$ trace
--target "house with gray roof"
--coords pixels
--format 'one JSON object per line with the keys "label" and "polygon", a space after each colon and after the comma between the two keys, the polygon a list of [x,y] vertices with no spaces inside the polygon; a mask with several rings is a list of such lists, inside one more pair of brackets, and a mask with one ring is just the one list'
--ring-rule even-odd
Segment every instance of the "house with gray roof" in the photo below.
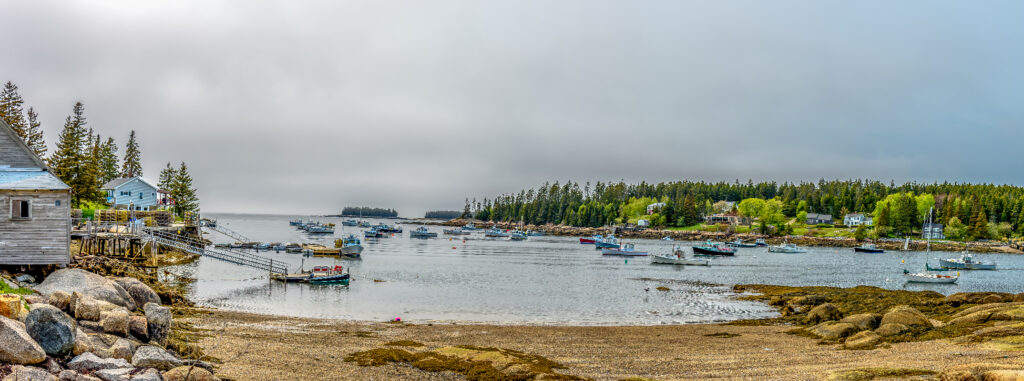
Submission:
{"label": "house with gray roof", "polygon": [[47,166],[6,123],[0,120],[0,213],[5,214],[0,217],[0,265],[55,265],[66,266],[70,260],[70,187],[54,175]]}
{"label": "house with gray roof", "polygon": [[155,185],[140,177],[136,177],[115,179],[110,181],[102,186],[101,188],[106,194],[107,203],[116,209],[145,210],[154,210],[160,207],[163,203],[166,192],[162,191]]}

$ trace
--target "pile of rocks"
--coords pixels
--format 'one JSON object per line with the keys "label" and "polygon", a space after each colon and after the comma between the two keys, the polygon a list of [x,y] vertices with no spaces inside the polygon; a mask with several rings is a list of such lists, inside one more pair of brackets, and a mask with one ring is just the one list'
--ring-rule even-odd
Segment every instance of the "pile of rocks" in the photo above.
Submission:
{"label": "pile of rocks", "polygon": [[212,365],[199,361],[185,360],[165,349],[173,321],[170,308],[160,305],[160,297],[145,284],[133,278],[107,278],[79,269],[63,269],[55,272],[34,289],[41,294],[23,297],[28,306],[23,306],[20,298],[0,315],[0,364],[10,364],[0,368],[1,381],[27,380],[186,380],[214,380]]}
{"label": "pile of rocks", "polygon": [[839,309],[831,303],[824,303],[816,306],[807,313],[807,324],[817,324],[805,329],[810,333],[825,341],[843,341],[844,348],[851,349],[872,349],[881,342],[883,337],[895,336],[914,329],[927,329],[944,326],[941,321],[930,319],[920,311],[910,306],[902,305],[892,307],[883,314],[865,313],[843,316]]}

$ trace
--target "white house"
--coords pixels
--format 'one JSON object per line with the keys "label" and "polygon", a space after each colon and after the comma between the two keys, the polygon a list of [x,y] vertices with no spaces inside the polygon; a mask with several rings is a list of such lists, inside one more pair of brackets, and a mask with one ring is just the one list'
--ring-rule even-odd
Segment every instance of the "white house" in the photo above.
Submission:
{"label": "white house", "polygon": [[922,229],[922,238],[929,239],[945,239],[943,231],[943,225],[938,223],[924,223]]}
{"label": "white house", "polygon": [[873,222],[872,218],[867,216],[862,213],[855,213],[853,214],[848,214],[844,216],[844,220],[843,224],[849,226],[857,226],[861,225],[872,226]]}
{"label": "white house", "polygon": [[662,203],[658,202],[660,203],[654,203],[647,206],[647,214],[649,215],[653,214],[662,208],[666,206],[666,203]]}
{"label": "white house", "polygon": [[131,177],[112,180],[102,186],[102,190],[106,192],[107,203],[116,208],[126,208],[130,207],[135,210],[147,210],[156,209],[161,203],[160,199],[162,195],[158,187],[139,177]]}

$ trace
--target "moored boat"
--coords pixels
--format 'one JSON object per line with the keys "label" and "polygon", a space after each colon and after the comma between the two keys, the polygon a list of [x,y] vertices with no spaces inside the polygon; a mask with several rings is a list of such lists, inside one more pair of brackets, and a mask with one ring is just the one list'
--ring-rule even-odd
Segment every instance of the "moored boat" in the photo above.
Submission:
{"label": "moored boat", "polygon": [[335,284],[348,285],[350,281],[350,274],[346,272],[343,272],[343,267],[339,265],[332,268],[328,266],[319,266],[315,267],[309,276],[308,281],[311,284]]}
{"label": "moored boat", "polygon": [[685,257],[685,254],[681,248],[676,247],[673,254],[651,254],[650,256],[652,264],[665,264],[678,265],[701,266],[709,266],[709,261],[705,259],[689,259]]}
{"label": "moored boat", "polygon": [[364,232],[364,237],[367,238],[382,238],[383,234],[375,229],[371,229],[369,230]]}
{"label": "moored boat", "polygon": [[633,244],[630,243],[622,245],[620,248],[601,248],[602,255],[632,256],[648,256],[648,252],[636,250]]}
{"label": "moored boat", "polygon": [[511,241],[521,241],[526,240],[528,239],[528,235],[522,231],[516,230],[508,234]]}
{"label": "moored boat", "polygon": [[934,274],[927,272],[912,273],[904,268],[903,273],[907,282],[918,283],[956,283],[959,277],[959,274],[954,275],[938,274]]}
{"label": "moored boat", "polygon": [[879,248],[874,244],[865,244],[854,248],[855,253],[856,252],[871,253],[884,253],[884,250]]}
{"label": "moored boat", "polygon": [[528,230],[527,232],[527,236],[546,236],[546,233],[542,231],[538,231]]}
{"label": "moored boat", "polygon": [[596,249],[615,248],[620,248],[620,240],[610,233],[609,235],[600,240],[595,240],[594,244]]}
{"label": "moored boat", "polygon": [[490,238],[508,238],[509,236],[508,232],[496,227],[492,227],[483,232],[483,237]]}
{"label": "moored boat", "polygon": [[454,229],[443,229],[443,234],[448,235],[471,235],[471,232],[465,230],[461,228],[458,228]]}
{"label": "moored boat", "polygon": [[349,236],[342,240],[335,241],[335,245],[341,249],[341,253],[343,256],[354,257],[360,257],[362,252],[364,248],[361,244],[361,242],[355,235],[351,234]]}
{"label": "moored boat", "polygon": [[725,244],[732,247],[745,248],[751,248],[759,246],[755,243],[746,243],[739,239],[734,240],[736,241],[729,242]]}
{"label": "moored boat", "polygon": [[786,242],[777,246],[769,246],[768,248],[769,252],[778,253],[806,253],[807,250],[796,245],[788,243],[788,239]]}
{"label": "moored boat", "polygon": [[964,252],[959,258],[939,259],[939,264],[942,268],[961,270],[996,270],[997,266],[995,262],[983,262],[975,260],[971,254]]}
{"label": "moored boat", "polygon": [[706,241],[704,245],[698,246],[694,246],[692,249],[695,255],[702,255],[725,256],[734,256],[736,252],[736,249],[720,244],[716,244],[710,241]]}
{"label": "moored boat", "polygon": [[437,232],[431,232],[425,227],[422,226],[415,229],[410,232],[410,238],[437,238]]}
{"label": "moored boat", "polygon": [[755,245],[759,247],[764,247],[768,246],[768,245],[764,239],[758,239],[755,241]]}
{"label": "moored boat", "polygon": [[580,245],[581,244],[593,244],[598,241],[603,239],[604,238],[600,235],[596,235],[592,237],[583,237],[579,238]]}
{"label": "moored boat", "polygon": [[353,219],[349,219],[342,222],[342,225],[345,226],[349,226],[354,227],[359,225],[359,223],[358,221]]}

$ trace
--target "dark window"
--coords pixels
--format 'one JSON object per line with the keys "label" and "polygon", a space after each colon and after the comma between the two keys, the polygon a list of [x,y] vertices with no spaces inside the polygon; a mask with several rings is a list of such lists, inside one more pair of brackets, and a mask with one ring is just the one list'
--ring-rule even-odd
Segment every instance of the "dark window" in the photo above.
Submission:
{"label": "dark window", "polygon": [[59,206],[58,207],[61,205],[61,201],[60,200],[56,200],[55,202],[55,206]]}
{"label": "dark window", "polygon": [[26,219],[31,218],[31,212],[30,201],[26,200],[12,200],[11,208],[12,212],[11,217],[13,219]]}

